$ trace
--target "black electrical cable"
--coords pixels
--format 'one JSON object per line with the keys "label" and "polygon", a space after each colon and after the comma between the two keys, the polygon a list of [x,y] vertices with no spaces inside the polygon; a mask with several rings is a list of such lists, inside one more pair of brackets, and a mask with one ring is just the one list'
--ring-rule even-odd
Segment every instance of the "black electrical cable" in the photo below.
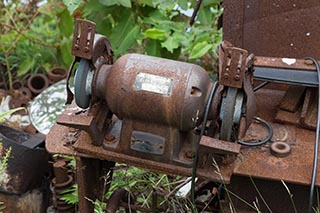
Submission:
{"label": "black electrical cable", "polygon": [[317,122],[316,135],[314,147],[314,157],[312,174],[311,181],[309,198],[308,211],[310,213],[312,212],[312,206],[313,202],[314,192],[316,178],[318,159],[318,153],[319,141],[320,121],[320,77],[320,66],[318,62],[315,58],[311,57],[307,57],[304,59],[309,60],[311,60],[315,64],[318,76],[318,109]]}
{"label": "black electrical cable", "polygon": [[219,83],[215,82],[211,90],[206,107],[202,124],[202,126],[198,141],[197,142],[195,145],[195,154],[193,162],[192,174],[191,185],[191,200],[193,204],[194,206],[195,204],[195,180],[196,176],[197,168],[199,153],[199,146],[201,138],[205,132],[209,111],[211,107],[213,98],[216,90],[218,86],[218,84]]}
{"label": "black electrical cable", "polygon": [[268,142],[272,138],[273,134],[273,129],[271,125],[266,121],[263,119],[259,117],[255,116],[254,119],[265,125],[268,129],[268,136],[264,139],[260,141],[250,142],[242,141],[238,141],[239,144],[247,146],[257,146],[262,145]]}

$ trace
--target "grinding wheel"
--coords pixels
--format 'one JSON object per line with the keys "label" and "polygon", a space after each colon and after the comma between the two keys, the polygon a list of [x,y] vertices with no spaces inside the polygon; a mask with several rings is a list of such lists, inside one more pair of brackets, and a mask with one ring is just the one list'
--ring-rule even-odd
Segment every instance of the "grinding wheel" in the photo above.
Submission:
{"label": "grinding wheel", "polygon": [[220,118],[221,122],[220,129],[220,139],[226,141],[235,141],[238,133],[238,130],[236,126],[239,125],[241,116],[242,116],[242,107],[244,99],[244,95],[242,91],[238,90],[237,88],[229,87],[228,86],[227,91],[227,92],[225,97],[223,97],[220,111]]}
{"label": "grinding wheel", "polygon": [[88,89],[89,86],[91,89],[91,83],[89,79],[90,79],[90,75],[92,75],[90,69],[90,64],[89,60],[83,59],[81,59],[78,67],[75,74],[74,82],[74,86],[75,90],[74,89],[75,97],[75,101],[78,106],[84,109],[88,108],[90,103],[91,93]]}

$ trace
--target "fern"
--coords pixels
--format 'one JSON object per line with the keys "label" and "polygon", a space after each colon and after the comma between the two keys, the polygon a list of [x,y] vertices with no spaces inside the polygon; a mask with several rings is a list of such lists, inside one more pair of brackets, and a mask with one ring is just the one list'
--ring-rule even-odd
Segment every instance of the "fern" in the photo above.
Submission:
{"label": "fern", "polygon": [[78,203],[78,188],[77,184],[73,184],[70,188],[62,192],[61,194],[63,194],[63,197],[60,198],[60,200],[64,201],[68,204],[74,204]]}

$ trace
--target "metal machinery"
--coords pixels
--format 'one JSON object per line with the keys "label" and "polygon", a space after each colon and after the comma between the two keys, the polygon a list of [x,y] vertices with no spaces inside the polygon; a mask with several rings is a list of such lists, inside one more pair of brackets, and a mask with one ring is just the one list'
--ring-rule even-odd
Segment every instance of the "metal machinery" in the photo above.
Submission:
{"label": "metal machinery", "polygon": [[[241,192],[241,196],[250,199],[253,194],[250,190],[243,190],[243,187],[250,188],[248,181],[244,176],[256,177],[257,185],[261,184],[261,191],[267,196],[280,186],[277,181],[281,180],[297,185],[288,185],[296,192],[295,196],[299,199],[298,208],[304,209],[308,199],[304,185],[310,184],[312,167],[313,146],[315,134],[317,109],[314,87],[318,87],[316,68],[312,60],[298,59],[302,58],[301,54],[309,55],[308,51],[316,57],[320,56],[313,43],[303,53],[296,50],[287,55],[291,47],[301,41],[300,37],[292,37],[287,48],[269,51],[268,39],[264,37],[259,44],[257,37],[252,37],[254,33],[269,32],[268,24],[275,18],[282,20],[283,11],[274,12],[274,7],[312,17],[318,20],[319,12],[307,15],[305,14],[320,4],[310,1],[314,7],[307,7],[303,2],[290,3],[292,7],[288,9],[289,0],[284,8],[278,1],[272,8],[269,1],[254,2],[243,0],[233,4],[231,0],[225,0],[224,38],[230,40],[236,47],[225,40],[218,49],[219,57],[219,80],[212,82],[204,70],[196,65],[137,54],[126,54],[113,63],[111,45],[106,37],[95,33],[95,23],[77,19],[75,26],[72,53],[76,58],[72,66],[79,61],[75,76],[75,103],[71,103],[73,95],[68,86],[68,103],[71,104],[59,118],[47,137],[47,150],[51,153],[71,154],[77,157],[77,182],[79,186],[80,209],[84,212],[93,212],[91,200],[98,196],[101,183],[100,176],[109,171],[115,161],[137,166],[160,172],[188,176],[192,175],[213,181],[223,181],[230,184],[231,189]],[[280,204],[270,198],[270,202],[284,211],[290,211],[292,207],[281,205],[290,199],[283,189],[279,194]],[[220,168],[221,175],[217,174],[212,166],[212,157],[216,160]],[[277,82],[257,91],[259,82]],[[307,37],[319,35],[319,30],[311,28]],[[261,9],[261,14],[252,13],[249,8]],[[278,34],[277,41],[288,35]],[[251,52],[261,54],[265,57],[254,56]],[[235,13],[239,15],[237,19],[232,19]],[[248,22],[250,17],[257,22]],[[260,44],[266,48],[258,49]],[[315,185],[320,184],[319,177]]]}

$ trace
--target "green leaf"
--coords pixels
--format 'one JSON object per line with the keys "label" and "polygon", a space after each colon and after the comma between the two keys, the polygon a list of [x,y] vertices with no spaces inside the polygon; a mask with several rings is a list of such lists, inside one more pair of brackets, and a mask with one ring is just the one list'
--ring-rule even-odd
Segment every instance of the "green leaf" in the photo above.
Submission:
{"label": "green leaf", "polygon": [[182,8],[180,9],[187,10],[188,8],[188,2],[190,1],[186,0],[178,0],[178,5]]}
{"label": "green leaf", "polygon": [[53,1],[55,2],[49,2],[45,4],[39,8],[38,9],[39,12],[47,15],[55,14],[55,15],[63,11],[66,7],[62,2],[58,1]]}
{"label": "green leaf", "polygon": [[132,15],[129,13],[124,13],[124,15],[122,16],[120,21],[113,30],[110,36],[110,41],[111,43],[116,57],[125,52],[129,48],[131,47],[138,37],[140,32],[140,28],[139,26],[134,24]]}
{"label": "green leaf", "polygon": [[178,60],[179,57],[181,53],[181,47],[174,49],[173,52],[169,52],[167,49],[163,48],[161,50],[161,56],[162,58],[166,58],[174,60]]}
{"label": "green leaf", "polygon": [[183,23],[176,22],[167,20],[162,20],[164,21],[159,21],[158,26],[159,29],[162,30],[168,31],[172,30],[176,32],[182,32],[184,28],[184,27]]}
{"label": "green leaf", "polygon": [[27,110],[23,107],[19,107],[19,108],[12,109],[7,111],[0,114],[0,121],[1,123],[5,121],[6,117],[12,114],[17,111],[22,110]]}
{"label": "green leaf", "polygon": [[173,50],[177,48],[178,48],[180,43],[179,42],[178,37],[170,36],[168,39],[161,43],[161,45],[162,47],[167,49],[169,52],[173,53]]}
{"label": "green leaf", "polygon": [[152,7],[153,5],[152,0],[138,0],[138,3],[147,5],[148,6]]}
{"label": "green leaf", "polygon": [[174,8],[176,4],[175,1],[161,0],[153,0],[154,5],[157,5],[158,8],[162,10],[165,10],[170,11]]}
{"label": "green leaf", "polygon": [[189,59],[194,59],[199,58],[206,54],[213,46],[212,44],[208,44],[208,42],[206,41],[202,41],[204,42],[198,43],[193,47],[193,48],[190,55]]}
{"label": "green leaf", "polygon": [[161,55],[161,48],[160,41],[158,40],[150,39],[146,44],[145,50],[146,50],[147,55],[155,56],[160,57]]}
{"label": "green leaf", "polygon": [[130,0],[100,0],[99,2],[103,5],[107,6],[120,5],[124,6],[125,7],[130,8],[132,7],[131,2]]}
{"label": "green leaf", "polygon": [[72,57],[71,52],[72,41],[67,39],[68,38],[64,38],[61,43],[61,45],[59,51],[59,55],[61,55],[62,60],[64,64],[64,65],[68,67],[71,63],[73,59],[73,55]]}
{"label": "green leaf", "polygon": [[136,26],[130,30],[125,36],[123,39],[123,40],[119,46],[115,51],[115,55],[116,57],[121,54],[127,51],[133,44],[136,40],[137,37],[140,32],[140,27],[138,26]]}
{"label": "green leaf", "polygon": [[118,4],[118,0],[99,0],[99,1],[102,5],[109,6],[117,5]]}
{"label": "green leaf", "polygon": [[155,28],[150,28],[152,29],[147,29],[144,33],[145,36],[152,39],[156,39],[161,40],[165,38],[166,36],[166,34],[164,30],[162,30]]}
{"label": "green leaf", "polygon": [[202,26],[203,25],[212,25],[213,23],[213,15],[210,10],[210,8],[203,8],[199,10],[198,18]]}
{"label": "green leaf", "polygon": [[59,14],[60,18],[58,22],[58,26],[61,33],[64,37],[68,37],[72,34],[73,30],[73,27],[70,26],[73,26],[73,19],[70,15],[67,10],[65,10]]}
{"label": "green leaf", "polygon": [[121,5],[125,7],[130,8],[132,7],[131,2],[130,0],[118,0],[118,1],[120,4]]}
{"label": "green leaf", "polygon": [[62,0],[63,2],[66,6],[70,14],[74,14],[73,13],[81,4],[82,0]]}
{"label": "green leaf", "polygon": [[21,64],[17,72],[17,77],[20,77],[28,73],[28,71],[32,69],[35,64],[35,62],[34,58],[26,58]]}

